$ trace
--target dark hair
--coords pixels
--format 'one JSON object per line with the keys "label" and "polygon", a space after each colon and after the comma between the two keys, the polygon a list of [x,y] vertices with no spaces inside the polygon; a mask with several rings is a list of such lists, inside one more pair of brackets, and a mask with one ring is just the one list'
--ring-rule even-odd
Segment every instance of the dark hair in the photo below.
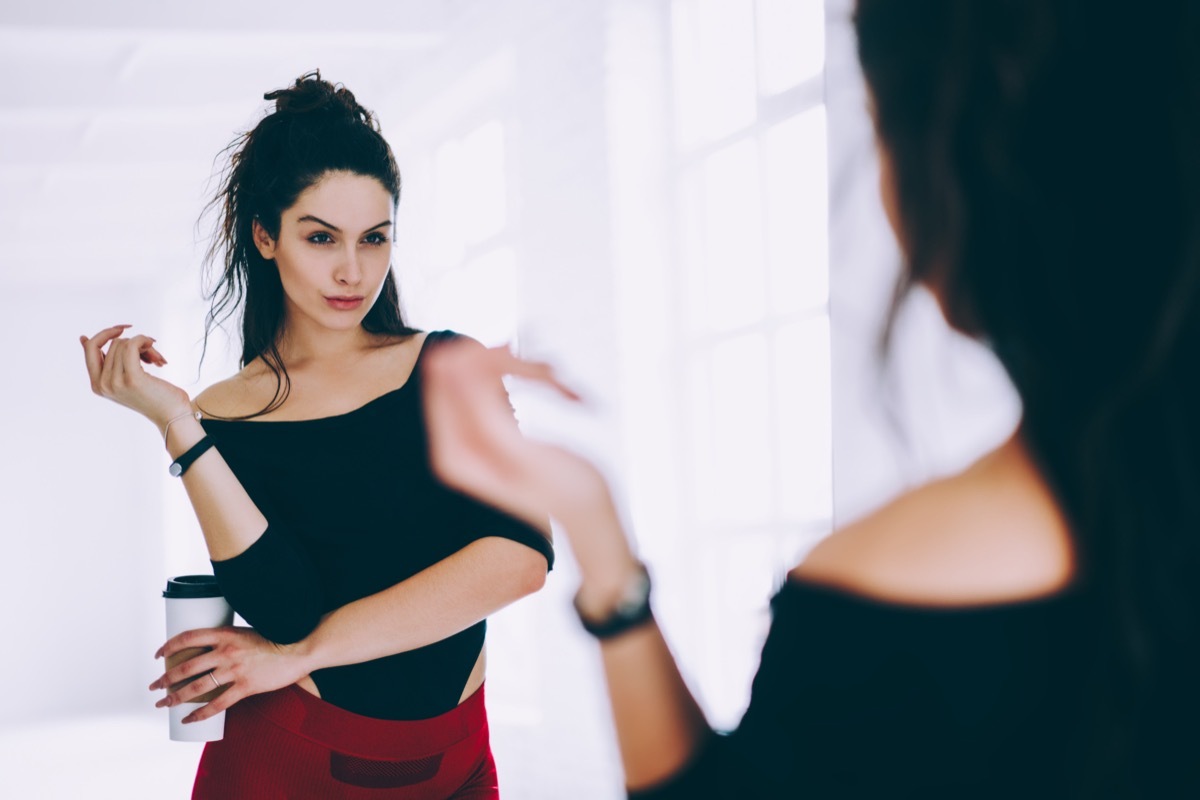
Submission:
{"label": "dark hair", "polygon": [[[210,330],[240,308],[242,337],[242,366],[260,357],[277,378],[276,395],[266,407],[249,417],[278,409],[290,393],[290,380],[277,347],[285,319],[283,291],[276,266],[262,257],[252,239],[253,222],[257,221],[274,238],[278,238],[282,213],[294,204],[298,196],[329,172],[344,171],[377,179],[399,204],[401,179],[391,148],[382,136],[374,115],[359,104],[350,90],[322,79],[318,70],[299,77],[291,87],[266,93],[264,99],[274,101],[274,108],[251,130],[237,137],[220,154],[229,154],[219,189],[206,210],[217,212],[216,230],[205,260],[209,270],[220,270],[207,296],[211,303],[205,326],[205,350]],[[395,279],[389,268],[380,296],[364,318],[362,328],[372,333],[405,336],[416,332],[403,321]]]}
{"label": "dark hair", "polygon": [[855,19],[861,62],[874,104],[877,133],[891,163],[907,267],[897,296],[919,281],[934,287],[951,324],[991,344],[1023,400],[1022,435],[1069,521],[1078,561],[1077,588],[1094,601],[1098,636],[1092,735],[1077,751],[1084,792],[1137,797],[1150,779],[1167,781],[1189,767],[1157,752],[1179,753],[1165,743],[1170,699],[1155,693],[1175,679],[1179,656],[1200,631],[1200,395],[1194,375],[1200,359],[1200,6],[1185,0],[1161,3],[1145,13],[1086,0],[859,0]]}

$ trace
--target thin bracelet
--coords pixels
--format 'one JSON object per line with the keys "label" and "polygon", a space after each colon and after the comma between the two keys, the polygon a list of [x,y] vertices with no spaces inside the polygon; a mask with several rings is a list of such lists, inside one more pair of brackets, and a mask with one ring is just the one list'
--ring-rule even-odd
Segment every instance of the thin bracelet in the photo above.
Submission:
{"label": "thin bracelet", "polygon": [[164,427],[164,445],[166,445],[170,426],[175,422],[188,416],[194,416],[195,419],[200,420],[202,414],[198,411],[190,411],[183,414],[181,414],[169,420]]}

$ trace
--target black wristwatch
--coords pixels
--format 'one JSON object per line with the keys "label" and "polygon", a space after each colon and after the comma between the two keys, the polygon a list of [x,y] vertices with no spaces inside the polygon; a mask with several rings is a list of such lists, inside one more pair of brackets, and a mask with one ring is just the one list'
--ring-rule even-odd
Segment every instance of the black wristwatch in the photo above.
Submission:
{"label": "black wristwatch", "polygon": [[196,460],[214,445],[214,441],[206,435],[202,439],[171,463],[168,470],[170,475],[174,477],[181,477],[191,465]]}
{"label": "black wristwatch", "polygon": [[606,639],[614,637],[646,622],[652,618],[652,610],[650,602],[651,588],[651,580],[645,565],[639,563],[635,572],[622,591],[615,608],[607,617],[598,620],[587,617],[580,608],[577,594],[574,604],[581,623],[585,631],[599,639]]}

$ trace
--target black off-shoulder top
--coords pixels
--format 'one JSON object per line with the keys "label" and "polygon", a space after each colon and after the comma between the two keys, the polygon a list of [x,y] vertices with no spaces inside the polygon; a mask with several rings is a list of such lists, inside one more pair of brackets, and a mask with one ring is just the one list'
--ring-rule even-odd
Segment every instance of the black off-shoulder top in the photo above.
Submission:
{"label": "black off-shoulder top", "polygon": [[1139,702],[1140,743],[1127,748],[1131,765],[1123,782],[1107,777],[1103,740],[1110,697],[1112,627],[1087,591],[1076,589],[1034,600],[972,607],[927,607],[889,603],[832,588],[790,579],[772,600],[774,617],[740,727],[727,734],[713,733],[682,770],[652,789],[629,794],[638,800],[798,798],[942,799],[1015,798],[1200,798],[1200,739],[1195,722],[1200,711],[1200,644],[1195,636],[1163,654],[1158,681]]}
{"label": "black off-shoulder top", "polygon": [[[322,614],[395,585],[482,538],[498,535],[542,552],[550,569],[555,555],[550,542],[540,531],[498,510],[442,485],[431,472],[420,392],[420,361],[430,349],[457,336],[450,331],[429,332],[408,382],[346,414],[303,421],[226,421],[203,418],[202,426],[269,523],[266,532],[250,548],[232,559],[212,562],[215,574],[231,606],[264,637],[280,643],[298,642],[316,627]],[[429,646],[367,662],[318,670],[311,675],[323,700],[362,715],[386,719],[423,719],[446,712],[456,705],[485,639],[486,620]]]}

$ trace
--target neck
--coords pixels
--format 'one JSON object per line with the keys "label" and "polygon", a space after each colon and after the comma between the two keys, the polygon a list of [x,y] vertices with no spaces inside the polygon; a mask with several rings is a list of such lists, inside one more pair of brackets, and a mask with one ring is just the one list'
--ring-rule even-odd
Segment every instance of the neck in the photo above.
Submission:
{"label": "neck", "polygon": [[311,321],[289,320],[285,325],[279,344],[279,351],[284,363],[290,366],[318,363],[343,363],[348,357],[373,348],[376,344],[377,337],[359,326],[344,330],[333,330],[315,325]]}

